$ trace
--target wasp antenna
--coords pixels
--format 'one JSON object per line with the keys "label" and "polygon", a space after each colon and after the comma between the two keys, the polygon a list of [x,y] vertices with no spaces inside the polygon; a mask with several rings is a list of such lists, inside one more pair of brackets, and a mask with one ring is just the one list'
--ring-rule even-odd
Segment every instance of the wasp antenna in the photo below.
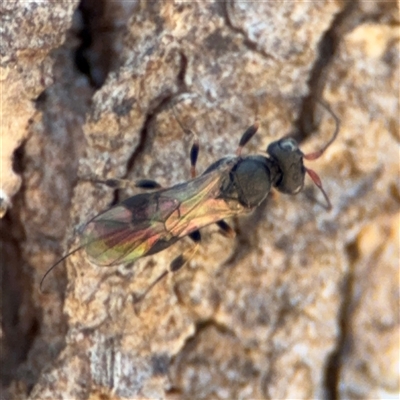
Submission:
{"label": "wasp antenna", "polygon": [[327,203],[327,210],[331,210],[332,208],[332,206],[329,198],[327,194],[323,188],[321,180],[316,172],[310,169],[306,168],[305,169],[308,174],[313,181],[314,183],[320,190],[324,196]]}
{"label": "wasp antenna", "polygon": [[68,253],[60,259],[48,269],[42,278],[40,282],[40,284],[39,288],[41,293],[44,293],[42,289],[43,284],[45,279],[52,270],[58,265],[62,262],[64,261],[71,255],[82,249],[85,246],[79,246],[79,247],[75,249]]}
{"label": "wasp antenna", "polygon": [[321,100],[317,100],[329,113],[334,120],[335,124],[335,130],[330,140],[326,143],[324,147],[319,150],[318,151],[307,154],[304,155],[304,159],[309,160],[309,161],[318,159],[334,141],[336,138],[339,132],[340,128],[340,120],[327,104]]}
{"label": "wasp antenna", "polygon": [[259,127],[259,122],[255,120],[255,123],[248,128],[243,134],[240,140],[239,145],[236,151],[236,155],[239,157],[243,148],[250,140],[255,134],[257,131]]}

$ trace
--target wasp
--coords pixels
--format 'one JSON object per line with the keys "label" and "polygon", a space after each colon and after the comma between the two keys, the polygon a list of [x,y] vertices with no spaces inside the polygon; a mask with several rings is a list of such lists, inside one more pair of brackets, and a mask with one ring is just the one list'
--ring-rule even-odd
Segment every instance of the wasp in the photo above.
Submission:
{"label": "wasp", "polygon": [[[307,154],[302,153],[295,139],[287,136],[269,144],[264,154],[242,155],[243,148],[256,133],[259,127],[258,121],[249,127],[242,135],[235,155],[226,156],[211,164],[201,175],[197,176],[196,167],[199,151],[199,142],[195,139],[190,151],[191,180],[163,189],[157,182],[150,180],[141,180],[133,183],[135,187],[155,190],[147,193],[141,193],[127,199],[96,216],[87,223],[83,231],[80,246],[66,255],[50,268],[43,277],[41,283],[52,269],[70,255],[84,248],[90,261],[99,266],[111,266],[133,262],[139,258],[157,253],[169,247],[187,235],[195,243],[195,249],[201,240],[199,229],[215,222],[226,236],[234,237],[234,230],[225,222],[226,218],[249,213],[262,203],[273,188],[283,193],[293,195],[299,193],[304,187],[305,176],[307,173],[322,193],[327,203],[327,209],[332,207],[318,174],[304,165],[304,160],[317,160],[336,138],[339,130],[339,121],[333,112],[327,108],[335,119],[336,127],[331,139],[320,150]],[[177,271],[190,259],[185,253],[180,255],[171,262],[170,266],[149,288],[146,293],[170,271]],[[109,187],[125,187],[128,181],[111,179],[105,182]]]}

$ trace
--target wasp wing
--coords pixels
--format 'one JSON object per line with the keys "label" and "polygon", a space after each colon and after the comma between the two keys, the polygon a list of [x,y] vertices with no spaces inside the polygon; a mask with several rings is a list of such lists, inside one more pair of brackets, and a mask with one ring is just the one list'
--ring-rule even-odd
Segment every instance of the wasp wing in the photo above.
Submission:
{"label": "wasp wing", "polygon": [[219,198],[221,185],[223,180],[229,178],[229,171],[233,167],[230,159],[211,171],[187,182],[176,185],[170,188],[150,193],[139,194],[128,199],[93,218],[86,226],[82,236],[82,244],[91,260],[98,265],[107,266],[131,262],[143,256],[156,253],[170,246],[184,236],[200,228],[225,218],[241,212],[243,207],[234,202],[234,207],[228,205],[225,199]]}
{"label": "wasp wing", "polygon": [[163,221],[169,214],[174,212],[179,206],[179,202],[173,199],[158,196],[157,193],[141,194],[132,197],[118,205],[98,215],[87,224],[83,233],[82,242],[90,259],[96,264],[104,266],[111,266],[117,264],[131,262],[146,254],[165,233],[165,227]]}

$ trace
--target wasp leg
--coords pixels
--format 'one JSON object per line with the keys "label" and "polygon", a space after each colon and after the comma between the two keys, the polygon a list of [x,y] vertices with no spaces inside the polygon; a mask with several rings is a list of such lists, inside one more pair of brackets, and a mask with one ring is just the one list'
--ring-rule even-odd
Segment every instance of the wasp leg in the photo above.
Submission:
{"label": "wasp leg", "polygon": [[161,281],[169,272],[170,271],[166,270],[154,281],[150,284],[146,290],[139,296],[134,299],[134,303],[137,304],[141,302],[146,296],[154,287],[157,283]]}
{"label": "wasp leg", "polygon": [[136,181],[132,181],[125,179],[108,179],[104,181],[100,180],[95,180],[96,183],[101,183],[107,185],[107,186],[115,189],[138,188],[147,190],[160,189],[163,187],[154,180],[144,179]]}
{"label": "wasp leg", "polygon": [[246,130],[243,134],[240,140],[239,145],[236,151],[236,155],[239,157],[241,156],[241,152],[243,148],[255,134],[257,131],[259,127],[259,123],[257,122],[256,122]]}
{"label": "wasp leg", "polygon": [[195,178],[197,174],[196,171],[196,166],[199,150],[199,141],[196,135],[194,138],[194,141],[190,151],[190,157],[191,168],[190,170],[192,179],[193,178]]}
{"label": "wasp leg", "polygon": [[182,268],[186,263],[190,261],[195,254],[199,246],[201,240],[201,236],[199,230],[193,232],[188,235],[194,242],[194,246],[184,253],[181,254],[177,257],[171,262],[169,270],[165,270],[161,275],[156,278],[140,296],[135,298],[134,301],[135,305],[141,302],[147,295],[163,278],[167,276],[169,272],[174,272]]}
{"label": "wasp leg", "polygon": [[187,235],[193,240],[194,244],[191,248],[184,253],[181,254],[172,261],[170,265],[170,270],[171,272],[175,272],[179,270],[180,269],[191,260],[197,251],[200,243],[201,241],[201,236],[200,232],[197,230]]}
{"label": "wasp leg", "polygon": [[220,233],[224,236],[230,238],[234,238],[236,235],[236,233],[230,225],[223,220],[219,220],[221,221],[216,222],[216,224],[220,229]]}
{"label": "wasp leg", "polygon": [[190,129],[186,129],[182,124],[177,116],[175,109],[173,105],[172,110],[179,125],[182,130],[186,134],[192,134],[194,138],[193,140],[193,144],[190,151],[190,159],[191,167],[190,171],[191,175],[191,178],[195,178],[197,174],[196,171],[196,166],[199,150],[199,141],[195,132],[191,131]]}

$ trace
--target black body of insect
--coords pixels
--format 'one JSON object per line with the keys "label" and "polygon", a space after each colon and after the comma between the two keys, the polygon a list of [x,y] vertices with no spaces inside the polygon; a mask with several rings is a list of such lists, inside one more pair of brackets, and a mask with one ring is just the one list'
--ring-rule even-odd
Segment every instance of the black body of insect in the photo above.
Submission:
{"label": "black body of insect", "polygon": [[[336,129],[331,139],[322,149],[310,154],[303,154],[294,138],[285,137],[270,144],[267,148],[265,154],[242,156],[242,149],[254,135],[259,127],[257,122],[245,131],[241,138],[235,155],[225,157],[215,162],[201,175],[196,177],[196,165],[199,149],[198,141],[194,142],[190,152],[191,172],[192,180],[167,188],[162,188],[153,180],[143,180],[136,182],[109,180],[104,183],[114,187],[123,187],[129,185],[146,189],[157,189],[152,192],[139,194],[129,198],[90,220],[85,227],[80,246],[68,254],[47,271],[41,282],[53,268],[71,254],[85,247],[89,259],[98,265],[109,266],[127,263],[144,256],[154,254],[170,246],[185,236],[189,236],[196,243],[188,252],[177,257],[170,265],[170,270],[175,271],[182,267],[193,254],[201,238],[199,229],[215,222],[226,236],[234,236],[234,232],[224,220],[229,217],[246,213],[255,209],[268,195],[272,187],[286,194],[298,194],[304,186],[305,174],[309,175],[322,192],[330,209],[331,205],[317,174],[304,166],[303,160],[314,160],[320,157],[337,136],[339,128],[338,118],[329,110],[336,122]],[[169,271],[167,270],[150,286],[149,290]]]}

